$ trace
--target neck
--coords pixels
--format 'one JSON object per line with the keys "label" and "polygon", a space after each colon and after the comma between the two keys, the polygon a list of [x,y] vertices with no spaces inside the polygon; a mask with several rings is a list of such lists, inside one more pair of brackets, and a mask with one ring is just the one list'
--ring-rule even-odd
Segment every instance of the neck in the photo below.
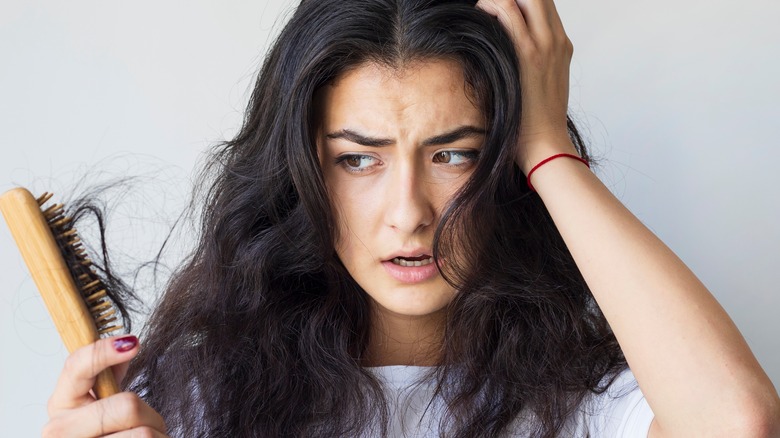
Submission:
{"label": "neck", "polygon": [[418,366],[432,366],[440,364],[441,350],[446,313],[443,309],[435,314],[422,316],[414,316],[394,314],[386,310],[375,310],[367,352],[364,362],[365,366],[413,365]]}

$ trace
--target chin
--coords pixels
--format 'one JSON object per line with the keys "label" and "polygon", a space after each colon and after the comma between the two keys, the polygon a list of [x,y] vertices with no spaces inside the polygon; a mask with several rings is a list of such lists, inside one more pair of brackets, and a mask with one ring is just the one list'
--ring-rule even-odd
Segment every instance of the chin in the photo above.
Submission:
{"label": "chin", "polygon": [[429,291],[425,292],[421,291],[415,291],[411,293],[408,291],[399,291],[392,297],[380,297],[372,296],[373,300],[378,310],[401,316],[418,317],[432,316],[443,312],[451,301],[454,294]]}

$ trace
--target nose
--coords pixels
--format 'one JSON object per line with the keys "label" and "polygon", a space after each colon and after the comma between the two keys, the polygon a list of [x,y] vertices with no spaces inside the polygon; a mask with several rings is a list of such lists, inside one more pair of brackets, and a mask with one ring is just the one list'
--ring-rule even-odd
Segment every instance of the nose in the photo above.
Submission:
{"label": "nose", "polygon": [[395,166],[388,181],[385,199],[385,223],[392,228],[403,233],[413,234],[427,228],[433,223],[435,215],[435,207],[431,196],[430,181],[426,181],[422,166],[416,164],[412,161],[406,161]]}

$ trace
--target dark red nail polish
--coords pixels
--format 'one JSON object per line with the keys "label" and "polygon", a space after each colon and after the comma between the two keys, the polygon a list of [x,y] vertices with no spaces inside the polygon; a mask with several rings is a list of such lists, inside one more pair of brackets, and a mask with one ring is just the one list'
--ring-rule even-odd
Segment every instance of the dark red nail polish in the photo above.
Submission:
{"label": "dark red nail polish", "polygon": [[138,340],[136,336],[132,335],[128,335],[114,340],[113,345],[114,349],[118,352],[126,352],[131,350],[138,344]]}

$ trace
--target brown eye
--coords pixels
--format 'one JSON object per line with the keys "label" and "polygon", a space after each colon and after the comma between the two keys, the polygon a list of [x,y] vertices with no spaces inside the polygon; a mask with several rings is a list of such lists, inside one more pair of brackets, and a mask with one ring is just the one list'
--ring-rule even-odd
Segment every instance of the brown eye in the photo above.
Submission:
{"label": "brown eye", "polygon": [[468,166],[474,164],[478,156],[479,152],[476,150],[443,150],[435,153],[432,160],[434,163],[441,164],[445,164],[456,167]]}
{"label": "brown eye", "polygon": [[361,166],[361,159],[362,157],[354,155],[346,158],[344,161],[348,166],[357,168]]}
{"label": "brown eye", "polygon": [[447,151],[443,151],[436,153],[433,158],[433,161],[437,163],[449,163],[451,160],[451,152]]}
{"label": "brown eye", "polygon": [[369,171],[382,163],[376,158],[369,155],[351,154],[338,157],[335,161],[335,164],[341,167],[351,173],[361,173]]}

